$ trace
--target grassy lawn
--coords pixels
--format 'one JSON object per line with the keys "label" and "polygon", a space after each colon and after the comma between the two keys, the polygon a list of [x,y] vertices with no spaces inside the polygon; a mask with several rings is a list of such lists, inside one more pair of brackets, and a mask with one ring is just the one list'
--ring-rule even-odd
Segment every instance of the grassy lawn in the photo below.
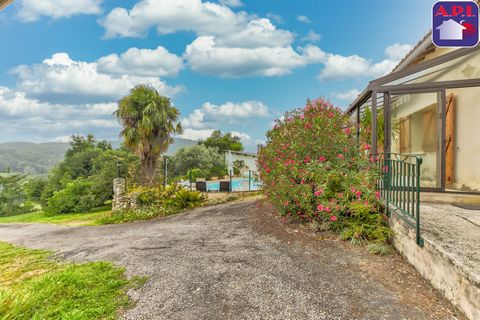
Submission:
{"label": "grassy lawn", "polygon": [[[142,220],[146,220],[158,217],[171,215],[184,211],[182,210],[173,210],[169,209],[155,210],[144,210],[136,212],[125,212],[112,215],[111,210],[111,205],[107,205],[94,209],[88,212],[82,213],[60,214],[52,216],[45,215],[43,211],[39,211],[11,216],[0,217],[0,223],[41,223],[58,224],[72,226],[87,226],[124,223]],[[237,192],[232,194],[224,193],[209,193],[205,206],[214,205],[237,200],[242,200],[256,198],[261,198],[260,192]]]}
{"label": "grassy lawn", "polygon": [[97,225],[100,223],[97,221],[104,217],[109,215],[111,212],[111,206],[109,205],[94,209],[89,212],[84,213],[80,213],[62,214],[51,216],[46,216],[43,211],[39,211],[28,213],[11,216],[0,217],[0,223],[44,223],[68,225],[74,226],[89,225]]}
{"label": "grassy lawn", "polygon": [[131,288],[143,285],[146,279],[137,277],[129,280],[125,277],[123,269],[106,262],[93,262],[81,264],[76,264],[53,260],[50,252],[43,250],[33,250],[11,245],[0,241],[0,319],[108,319],[116,319],[121,311],[131,306],[131,302],[125,291]]}

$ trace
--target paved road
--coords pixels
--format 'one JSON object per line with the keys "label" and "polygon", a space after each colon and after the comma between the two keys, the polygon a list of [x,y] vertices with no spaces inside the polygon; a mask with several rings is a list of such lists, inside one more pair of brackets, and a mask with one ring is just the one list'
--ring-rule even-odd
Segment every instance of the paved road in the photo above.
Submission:
{"label": "paved road", "polygon": [[0,239],[29,247],[52,249],[62,257],[75,261],[107,260],[126,267],[129,274],[146,275],[149,279],[143,288],[130,293],[137,302],[136,307],[123,314],[126,319],[368,319],[453,319],[456,311],[426,283],[396,254],[383,258],[370,255],[363,249],[333,239],[319,240],[319,235],[301,226],[281,223],[271,213],[269,208],[260,206],[257,201],[245,201],[198,209],[191,212],[152,221],[120,225],[93,227],[67,227],[37,224],[0,225]]}

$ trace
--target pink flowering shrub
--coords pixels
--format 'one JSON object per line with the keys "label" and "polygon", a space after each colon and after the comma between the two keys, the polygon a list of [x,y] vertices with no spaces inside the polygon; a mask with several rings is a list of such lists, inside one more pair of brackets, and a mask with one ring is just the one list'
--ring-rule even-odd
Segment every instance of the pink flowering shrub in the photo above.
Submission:
{"label": "pink flowering shrub", "polygon": [[259,158],[260,176],[263,182],[263,190],[280,215],[305,222],[316,222],[322,225],[327,225],[329,229],[340,232],[345,239],[365,240],[379,242],[386,242],[390,234],[385,217],[382,213],[378,194],[375,189],[375,184],[377,172],[368,155],[369,145],[359,145],[354,136],[354,131],[350,127],[348,115],[324,100],[309,101],[303,109],[299,109],[286,113],[284,118],[276,121],[274,128],[267,133],[267,145],[261,150]]}

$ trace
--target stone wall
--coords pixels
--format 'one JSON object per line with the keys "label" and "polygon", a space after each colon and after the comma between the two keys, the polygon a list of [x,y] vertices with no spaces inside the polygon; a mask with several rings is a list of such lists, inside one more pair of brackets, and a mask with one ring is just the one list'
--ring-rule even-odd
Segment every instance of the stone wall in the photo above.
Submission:
{"label": "stone wall", "polygon": [[124,178],[115,178],[113,181],[113,189],[112,212],[115,213],[124,210],[134,210],[138,208],[138,201],[137,203],[138,195],[136,194],[128,194],[126,191],[126,183]]}

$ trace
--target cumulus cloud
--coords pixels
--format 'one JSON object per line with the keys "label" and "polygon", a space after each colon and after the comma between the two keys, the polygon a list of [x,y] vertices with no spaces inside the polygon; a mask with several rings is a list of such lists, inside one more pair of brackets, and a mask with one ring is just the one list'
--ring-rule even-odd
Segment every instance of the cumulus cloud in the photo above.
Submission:
{"label": "cumulus cloud", "polygon": [[63,104],[45,102],[35,99],[29,98],[25,92],[15,90],[5,87],[0,87],[0,124],[4,138],[10,136],[18,138],[26,136],[30,141],[34,135],[40,140],[51,140],[57,137],[65,137],[75,133],[87,134],[94,131],[99,137],[112,139],[116,137],[119,131],[119,126],[116,120],[112,118],[112,114],[116,108],[116,103],[110,103]]}
{"label": "cumulus cloud", "polygon": [[101,6],[102,0],[21,0],[19,3],[19,10],[17,14],[20,19],[27,22],[32,22],[37,20],[42,16],[47,16],[53,18],[53,19],[66,18],[76,15],[83,14],[92,14],[97,15],[102,12]]}
{"label": "cumulus cloud", "polygon": [[201,108],[193,110],[189,115],[182,120],[183,127],[201,129],[209,127],[215,127],[220,124],[229,123],[235,124],[240,119],[263,117],[267,117],[269,114],[269,110],[266,105],[259,101],[248,101],[239,103],[227,102],[221,105],[216,105],[208,102],[203,104]]}
{"label": "cumulus cloud", "polygon": [[147,49],[131,48],[119,55],[117,54],[111,54],[101,58],[98,61],[98,68],[99,72],[114,74],[131,74],[141,76],[155,76],[159,77],[168,76],[175,76],[183,67],[183,58],[171,53],[163,47],[160,46],[155,49]]}
{"label": "cumulus cloud", "polygon": [[202,129],[184,128],[183,134],[178,136],[185,139],[194,140],[204,140],[208,138],[212,133],[215,129]]}
{"label": "cumulus cloud", "polygon": [[22,65],[10,70],[17,78],[17,85],[20,90],[27,93],[33,97],[45,99],[51,101],[76,102],[93,101],[109,101],[116,100],[127,94],[132,87],[139,84],[149,84],[156,88],[161,94],[168,96],[172,96],[182,90],[181,86],[171,87],[157,77],[144,76],[140,76],[129,74],[113,74],[101,73],[98,69],[98,62],[73,61],[67,53],[55,53],[51,58],[45,59],[41,64],[27,65]]}
{"label": "cumulus cloud", "polygon": [[385,53],[387,58],[379,62],[375,63],[357,55],[344,56],[336,54],[327,54],[325,59],[322,63],[324,64],[324,68],[317,77],[320,81],[329,80],[340,80],[349,78],[370,77],[379,77],[387,74],[397,65],[400,60],[411,47],[410,45],[404,45],[396,44],[386,48]]}
{"label": "cumulus cloud", "polygon": [[403,44],[395,43],[394,45],[388,46],[385,50],[385,54],[389,59],[398,61],[402,59],[411,51],[413,47],[411,45],[407,44]]}
{"label": "cumulus cloud", "polygon": [[214,37],[208,36],[203,37],[199,37],[187,46],[185,56],[192,70],[205,74],[216,75],[223,77],[237,77],[257,75],[260,76],[277,76],[291,73],[294,68],[305,65],[304,59],[291,47],[275,47],[241,48],[233,48],[219,45]]}
{"label": "cumulus cloud", "polygon": [[297,15],[297,20],[300,22],[309,24],[313,22],[306,16],[304,15],[299,15],[298,17]]}
{"label": "cumulus cloud", "polygon": [[338,99],[346,101],[353,101],[360,93],[361,92],[357,89],[353,89],[349,90],[341,92],[336,92],[332,93],[333,96]]}
{"label": "cumulus cloud", "polygon": [[235,13],[228,7],[222,4],[210,2],[203,2],[200,0],[140,0],[129,10],[121,7],[117,7],[110,11],[100,22],[105,29],[105,35],[107,38],[118,37],[138,37],[145,36],[147,31],[154,26],[159,34],[166,34],[178,31],[192,31],[200,35],[207,35],[228,34],[238,30],[243,26],[248,19],[248,15],[244,12]]}
{"label": "cumulus cloud", "polygon": [[[182,137],[195,140],[207,138],[216,129],[227,124],[233,126],[243,126],[244,120],[248,119],[263,118],[269,116],[269,108],[261,102],[257,101],[246,101],[239,103],[227,102],[221,105],[212,104],[208,102],[202,105],[202,107],[194,110],[181,121],[184,128],[184,133]],[[240,137],[244,143],[249,143],[253,141],[249,134],[239,131],[231,131],[233,135]]]}

